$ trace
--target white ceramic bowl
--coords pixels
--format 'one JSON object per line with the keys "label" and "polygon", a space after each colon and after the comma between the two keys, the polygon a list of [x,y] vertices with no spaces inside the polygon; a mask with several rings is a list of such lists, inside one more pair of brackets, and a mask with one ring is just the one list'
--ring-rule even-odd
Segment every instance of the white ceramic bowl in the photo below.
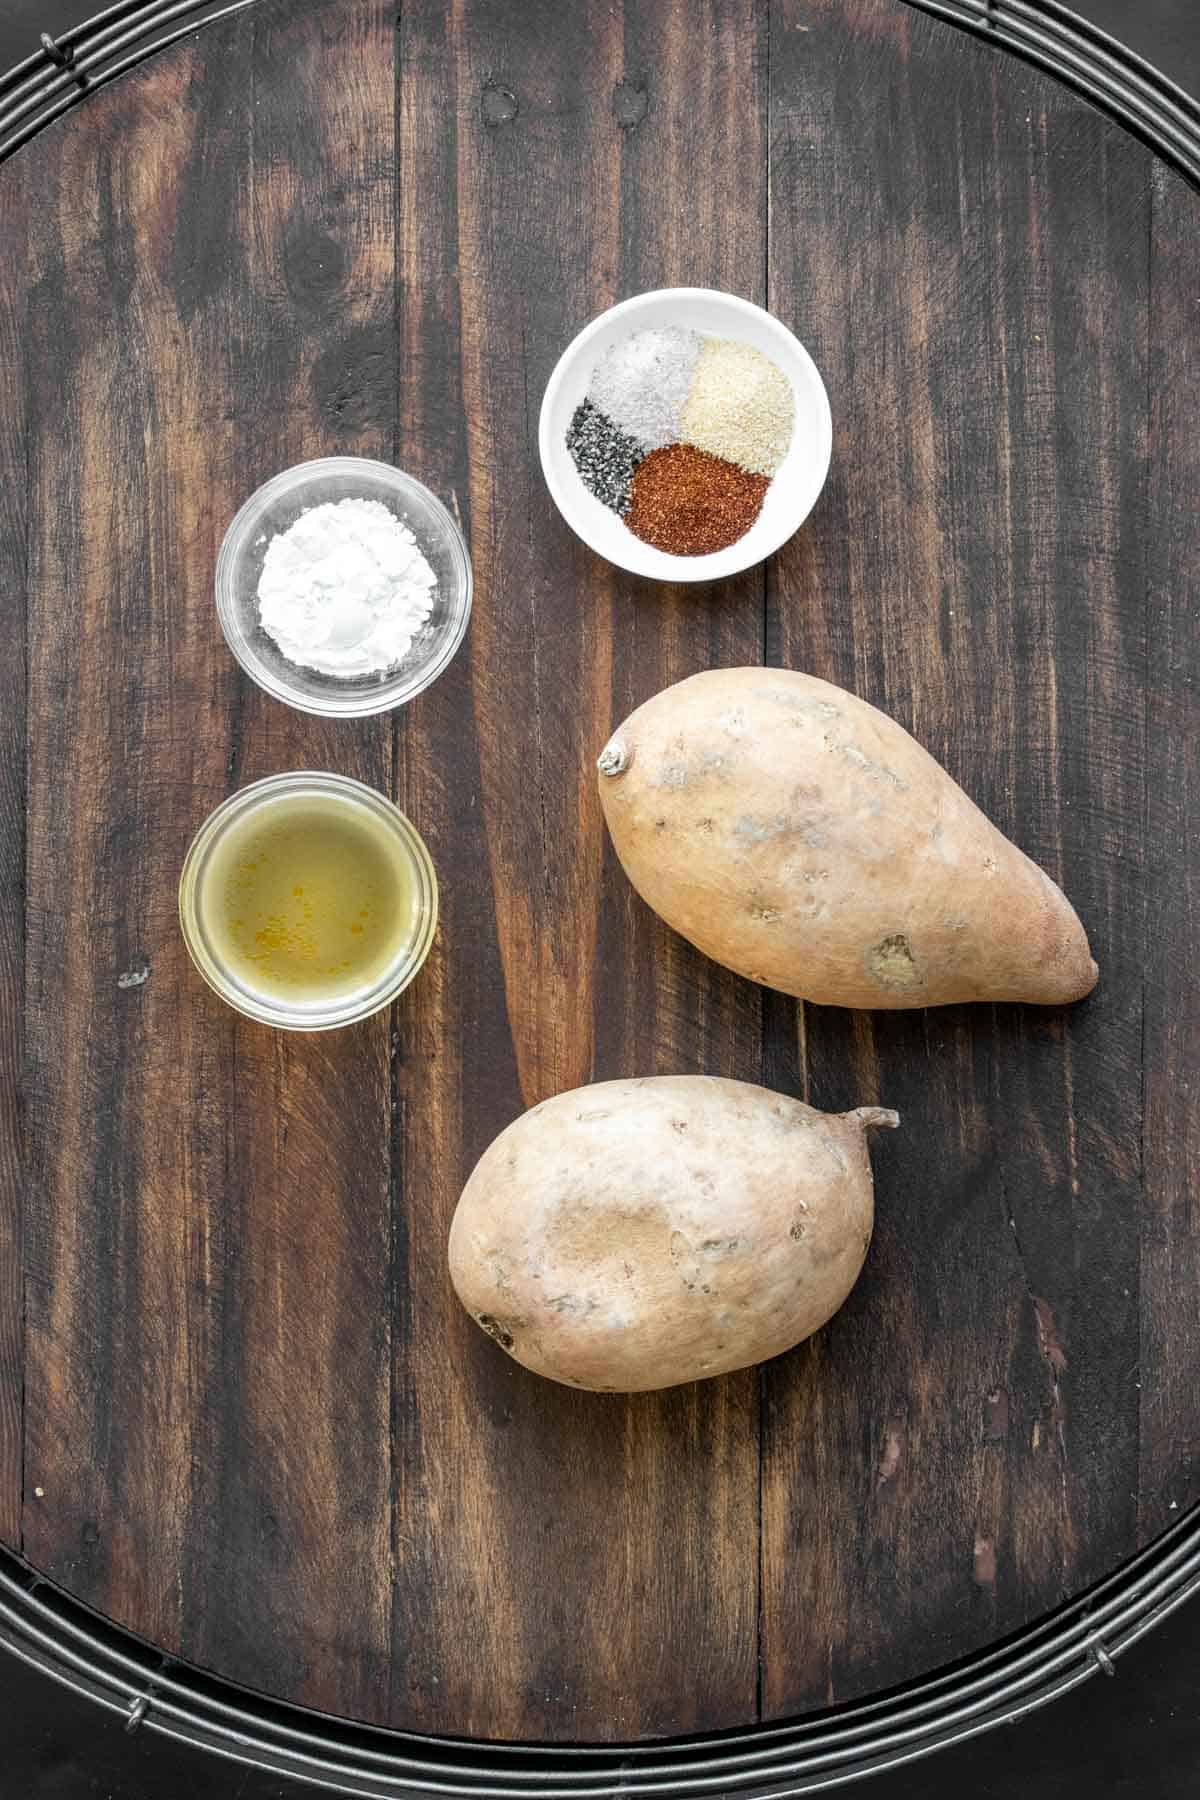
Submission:
{"label": "white ceramic bowl", "polygon": [[[798,529],[816,502],[828,473],[832,443],[830,407],[820,373],[801,343],[779,320],[747,300],[719,291],[694,287],[651,291],[619,303],[595,318],[566,348],[555,367],[544,394],[539,422],[539,448],[544,477],[560,513],[581,539],[604,558],[633,573],[670,583],[711,581],[732,576],[764,560]],[[747,343],[770,357],[790,380],[796,401],[796,423],[791,446],[769,489],[756,522],[743,537],[720,552],[692,557],[670,555],[644,543],[584,486],[564,441],[572,416],[585,395],[595,364],[615,342],[635,330],[683,326],[705,335],[729,337]]]}
{"label": "white ceramic bowl", "polygon": [[[433,493],[413,477],[392,466],[369,459],[338,456],[297,464],[272,478],[248,497],[225,534],[216,567],[216,601],[224,636],[237,661],[262,689],[297,709],[332,717],[356,717],[387,711],[412,700],[442,673],[463,641],[472,605],[472,571],[466,544],[454,519]],[[312,506],[352,497],[380,501],[409,526],[437,578],[432,611],[401,662],[381,675],[327,676],[289,661],[259,623],[258,584],[268,542]]]}

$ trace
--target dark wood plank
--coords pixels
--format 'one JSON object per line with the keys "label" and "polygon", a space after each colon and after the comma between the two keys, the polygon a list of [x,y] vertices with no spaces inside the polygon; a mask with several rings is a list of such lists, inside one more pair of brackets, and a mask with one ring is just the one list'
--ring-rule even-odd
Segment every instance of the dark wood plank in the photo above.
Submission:
{"label": "dark wood plank", "polygon": [[1154,170],[1151,288],[1149,559],[1146,832],[1148,901],[1145,982],[1145,1201],[1142,1230],[1139,1536],[1144,1541],[1178,1518],[1200,1489],[1200,1426],[1195,1415],[1200,1373],[1200,1034],[1195,945],[1200,913],[1200,877],[1195,864],[1200,766],[1198,738],[1196,572],[1200,564],[1200,449],[1195,428],[1200,389],[1200,313],[1195,300],[1200,287],[1200,200],[1185,182],[1159,167]]}
{"label": "dark wood plank", "polygon": [[771,1042],[771,1062],[827,1107],[880,1098],[899,1109],[908,1127],[879,1151],[879,1229],[866,1274],[845,1310],[813,1345],[765,1372],[764,1708],[776,1715],[883,1687],[986,1642],[1086,1586],[1133,1544],[1138,1436],[1138,1210],[1141,1188],[1143,558],[1147,153],[1060,88],[899,6],[827,1],[772,9],[771,303],[810,341],[831,386],[837,434],[833,474],[813,524],[778,560],[772,595],[772,648],[784,662],[842,682],[899,717],[1006,829],[1066,886],[1091,929],[1103,976],[1095,998],[1068,1014],[975,1010],[873,1018],[808,1008],[796,1049]]}
{"label": "dark wood plank", "polygon": [[[221,1493],[191,1569],[201,1615],[192,1653],[240,1679],[354,1716],[386,1715],[392,1587],[390,1408],[393,1298],[390,1031],[387,1013],[348,1031],[311,1037],[237,1024],[227,1127],[241,1179],[225,1192],[222,1227],[241,1255],[223,1274],[225,1404],[208,1410],[212,1464],[222,1472]],[[396,178],[393,72],[395,20],[387,0],[315,0],[254,8],[233,51],[249,73],[235,112],[244,130],[228,225],[234,274],[216,298],[229,340],[226,383],[235,405],[231,507],[270,472],[317,455],[343,453],[393,459],[398,400],[393,314]],[[327,721],[293,712],[242,682],[235,724],[234,785],[294,766],[336,770],[387,792],[393,775],[391,720]],[[214,208],[202,198],[206,172],[223,157],[219,110],[208,103],[203,116],[218,129],[218,143],[194,163],[196,231],[213,228]],[[205,94],[226,50],[205,40]]]}
{"label": "dark wood plank", "polygon": [[189,1384],[189,1234],[195,1227],[180,1118],[195,1090],[174,1080],[197,1042],[195,1016],[179,1009],[175,880],[204,741],[222,734],[217,695],[206,693],[198,610],[174,604],[175,540],[200,497],[192,455],[197,397],[155,384],[161,364],[174,362],[174,308],[155,269],[137,270],[139,249],[161,230],[180,142],[163,124],[181,100],[187,62],[171,59],[42,139],[26,167],[32,209],[27,346],[30,402],[29,631],[30,719],[26,1018],[30,1168],[25,1221],[27,1306],[25,1547],[32,1561],[114,1616],[172,1642],[180,1627],[178,1572],[186,1544],[192,1423]]}
{"label": "dark wood plank", "polygon": [[26,618],[24,597],[27,555],[26,401],[21,344],[25,303],[23,287],[27,214],[23,171],[19,169],[0,185],[0,239],[9,251],[0,275],[0,369],[5,375],[3,404],[0,408],[0,602],[6,646],[0,661],[0,1541],[20,1545],[23,1448],[23,1293],[22,1214],[24,1158],[21,1088],[24,1034],[26,743]]}
{"label": "dark wood plank", "polygon": [[[333,4],[260,7],[105,93],[39,146],[35,187],[39,278],[31,609],[33,709],[29,994],[31,1112],[38,1151],[30,1233],[28,1550],[33,1560],[109,1615],[249,1683],[350,1712],[380,1712],[387,1687],[390,1596],[389,1521],[390,1124],[387,1019],[331,1039],[275,1035],[235,1021],[189,969],[174,914],[178,871],[191,831],[230,788],[285,766],[335,767],[387,787],[392,759],[389,722],[333,730],[267,701],[237,678],[214,618],[211,571],[220,534],[247,491],[279,467],[329,448],[391,453],[394,429],[392,15],[384,5]],[[144,984],[123,989],[118,976],[146,967]]]}
{"label": "dark wood plank", "polygon": [[[758,996],[699,960],[638,907],[604,845],[592,764],[616,717],[666,682],[715,660],[757,660],[761,652],[761,580],[687,597],[636,588],[589,555],[555,515],[536,464],[537,405],[558,352],[589,316],[620,293],[682,279],[761,291],[762,32],[750,4],[570,9],[482,2],[451,16],[432,2],[401,9],[400,62],[402,460],[468,508],[478,596],[467,659],[413,708],[402,737],[403,797],[428,834],[444,880],[444,939],[401,1028],[408,1264],[406,1350],[397,1399],[398,1531],[409,1576],[396,1611],[395,1716],[435,1728],[554,1738],[609,1739],[743,1721],[756,1712],[757,1469],[754,1378],[666,1397],[598,1398],[547,1386],[506,1360],[461,1314],[445,1276],[445,1231],[464,1176],[492,1136],[527,1104],[596,1075],[697,1066],[754,1076],[760,1063]],[[709,49],[692,71],[686,108],[676,85],[695,32]]]}

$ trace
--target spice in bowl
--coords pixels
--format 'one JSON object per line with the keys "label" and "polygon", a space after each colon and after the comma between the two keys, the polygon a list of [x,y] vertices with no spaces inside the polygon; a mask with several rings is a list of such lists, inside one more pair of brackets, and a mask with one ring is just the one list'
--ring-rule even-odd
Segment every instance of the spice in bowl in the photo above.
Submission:
{"label": "spice in bowl", "polygon": [[620,430],[609,417],[590,401],[585,400],[575,412],[566,435],[567,448],[587,489],[607,507],[623,516],[628,510],[634,472],[645,453],[637,441]]}
{"label": "spice in bowl", "polygon": [[585,399],[575,411],[566,434],[566,446],[587,491],[621,517],[634,536],[670,555],[699,556],[725,549],[749,531],[790,446],[795,424],[795,398],[788,378],[771,359],[747,343],[670,327],[635,331],[613,344],[594,368]]}
{"label": "spice in bowl", "polygon": [[669,445],[680,437],[680,427],[695,369],[704,341],[698,333],[684,328],[651,328],[634,332],[617,341],[595,367],[589,386],[587,399],[646,452]]}
{"label": "spice in bowl", "polygon": [[633,479],[630,503],[624,516],[627,526],[640,539],[672,555],[699,555],[719,551],[743,536],[757,517],[770,481],[718,456],[711,455],[682,441],[650,453],[639,465]]}
{"label": "spice in bowl", "polygon": [[402,662],[432,611],[436,577],[411,530],[379,500],[350,497],[309,507],[287,529],[274,535],[266,550],[257,589],[260,624],[290,662],[324,675],[347,677],[382,675]]}
{"label": "spice in bowl", "polygon": [[683,410],[680,436],[684,442],[766,478],[774,475],[786,455],[793,433],[795,405],[790,383],[777,365],[755,347],[730,339],[708,339],[698,357]]}

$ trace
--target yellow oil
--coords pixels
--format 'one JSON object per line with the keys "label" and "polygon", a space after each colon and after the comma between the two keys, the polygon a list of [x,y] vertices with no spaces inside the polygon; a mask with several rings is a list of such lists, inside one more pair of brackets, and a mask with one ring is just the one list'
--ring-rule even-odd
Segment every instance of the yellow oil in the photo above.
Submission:
{"label": "yellow oil", "polygon": [[279,797],[227,826],[205,873],[200,907],[213,953],[235,979],[263,998],[296,1004],[328,1002],[374,986],[416,936],[419,906],[410,868],[388,825],[333,794]]}

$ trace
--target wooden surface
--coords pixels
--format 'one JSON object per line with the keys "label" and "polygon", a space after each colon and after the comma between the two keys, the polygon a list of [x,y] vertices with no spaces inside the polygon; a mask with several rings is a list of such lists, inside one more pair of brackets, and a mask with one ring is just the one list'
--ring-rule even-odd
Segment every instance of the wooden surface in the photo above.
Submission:
{"label": "wooden surface", "polygon": [[[23,597],[26,569],[26,397],[21,377],[21,316],[25,305],[17,283],[0,280],[0,369],[8,372],[0,412],[0,585],[7,641],[0,663],[0,1541],[13,1545],[20,1541],[22,1504],[23,1324],[22,1226],[24,1153],[21,1096],[24,996],[26,759],[26,611]],[[15,180],[0,179],[0,242],[23,244],[28,219],[20,172]]]}
{"label": "wooden surface", "polygon": [[[493,1737],[611,1740],[789,1716],[927,1672],[1029,1622],[1115,1567],[1200,1498],[1195,940],[1188,789],[1196,783],[1197,197],[1130,138],[1059,87],[893,0],[536,1],[265,0],[97,95],[0,170],[0,528],[6,643],[0,694],[0,1537],[86,1602],[173,1652],[272,1694],[374,1721]],[[1095,997],[1070,1013],[978,1008],[879,1017],[796,1006],[706,964],[637,902],[603,838],[591,762],[614,722],[662,685],[710,664],[768,658],[839,681],[895,713],[1077,902],[1103,970]],[[474,1157],[524,1105],[588,1078],[675,1069],[757,1078],[834,1108],[881,1099],[906,1121],[877,1151],[879,1230],[862,1282],[818,1339],[756,1373],[630,1401],[558,1390],[517,1368],[459,1312],[443,1267],[447,1220]],[[613,298],[676,281],[727,287],[769,304],[813,350],[832,394],[835,462],[814,519],[768,568],[712,590],[656,591],[597,562],[557,518],[535,462],[540,393],[564,341]],[[175,880],[191,831],[226,792],[287,766],[339,768],[395,794],[428,840],[444,890],[432,961],[388,1017],[313,1040],[266,1032],[231,1015],[191,972],[176,929]],[[335,450],[395,459],[441,492],[469,530],[478,590],[467,648],[405,714],[355,726],[292,715],[243,682],[219,637],[210,587],[219,537],[246,492],[288,462]]]}

